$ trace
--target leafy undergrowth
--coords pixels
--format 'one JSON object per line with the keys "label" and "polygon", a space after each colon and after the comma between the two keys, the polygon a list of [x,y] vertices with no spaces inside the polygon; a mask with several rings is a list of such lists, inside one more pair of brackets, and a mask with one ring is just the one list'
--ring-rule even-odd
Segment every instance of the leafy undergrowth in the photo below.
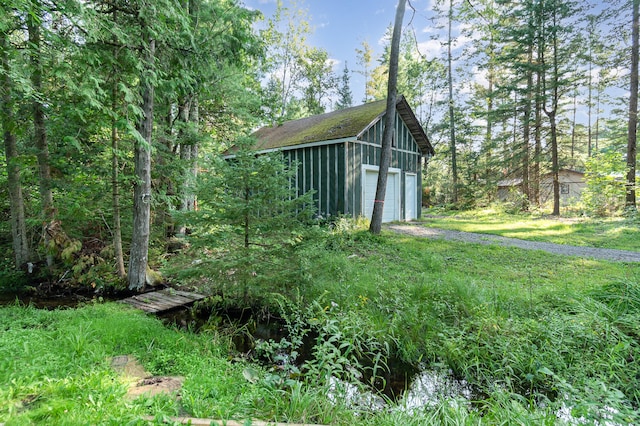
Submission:
{"label": "leafy undergrowth", "polygon": [[[386,234],[376,237],[363,230],[339,227],[330,232],[315,231],[277,254],[283,257],[245,273],[222,269],[224,280],[214,280],[224,259],[218,255],[216,263],[194,262],[188,256],[171,260],[186,281],[181,284],[217,295],[210,300],[218,306],[259,306],[284,319],[289,335],[282,339],[257,342],[254,352],[269,363],[262,367],[230,355],[230,337],[213,325],[199,334],[167,328],[155,319],[114,304],[95,304],[72,310],[43,311],[14,305],[0,309],[0,421],[9,424],[143,424],[142,415],[166,416],[183,414],[197,417],[270,420],[345,425],[504,424],[638,424],[640,358],[640,265],[578,259],[516,249]],[[404,398],[381,405],[364,396],[367,385],[383,379],[396,360],[447,371],[470,388],[471,394],[449,395],[412,408]],[[152,374],[185,376],[180,399],[166,396],[125,401],[126,386],[108,366],[109,356],[134,354]],[[310,340],[312,358],[295,359]]]}
{"label": "leafy undergrowth", "polygon": [[309,301],[320,298],[340,316],[347,317],[352,328],[364,331],[392,347],[393,354],[413,364],[443,365],[471,386],[477,400],[464,410],[457,404],[456,415],[470,416],[466,421],[474,422],[476,414],[490,422],[502,408],[512,411],[516,423],[519,415],[535,423],[541,418],[559,421],[583,418],[588,422],[611,420],[613,425],[639,422],[636,410],[640,404],[640,391],[637,387],[640,370],[640,265],[585,260],[502,247],[424,239],[388,234],[378,238],[368,236],[365,231],[334,235],[323,248],[311,248],[305,257],[315,259],[308,272],[312,279],[298,289]]}
{"label": "leafy undergrowth", "polygon": [[537,213],[507,214],[499,208],[487,208],[469,211],[457,212],[428,211],[423,220],[426,226],[445,229],[490,234],[519,239],[571,245],[608,248],[635,251],[640,251],[640,223],[637,216],[630,217],[594,218],[579,216],[568,216],[554,217]]}

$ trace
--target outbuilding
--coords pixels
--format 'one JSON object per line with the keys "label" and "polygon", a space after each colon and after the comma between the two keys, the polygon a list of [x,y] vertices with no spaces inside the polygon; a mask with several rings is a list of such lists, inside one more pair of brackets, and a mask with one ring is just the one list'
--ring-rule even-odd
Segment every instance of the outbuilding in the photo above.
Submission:
{"label": "outbuilding", "polygon": [[[381,100],[337,111],[286,122],[279,125],[263,127],[253,134],[256,140],[255,151],[260,152],[281,151],[289,164],[298,164],[297,175],[292,183],[299,196],[313,189],[318,215],[325,217],[334,217],[340,215],[371,218],[375,196],[380,161],[382,136],[386,111],[386,100]],[[422,167],[434,153],[433,147],[411,108],[403,96],[399,96],[396,105],[396,115],[392,146],[392,159],[388,177],[383,222],[410,220],[420,217],[422,192]]]}
{"label": "outbuilding", "polygon": [[[560,188],[560,201],[563,206],[570,205],[581,199],[582,192],[586,187],[585,175],[584,172],[570,169],[560,169],[558,173],[558,177]],[[508,201],[513,193],[522,194],[522,178],[515,178],[502,180],[498,182],[498,199],[502,201]],[[545,203],[553,200],[553,173],[549,172],[541,176],[540,183],[540,202]]]}

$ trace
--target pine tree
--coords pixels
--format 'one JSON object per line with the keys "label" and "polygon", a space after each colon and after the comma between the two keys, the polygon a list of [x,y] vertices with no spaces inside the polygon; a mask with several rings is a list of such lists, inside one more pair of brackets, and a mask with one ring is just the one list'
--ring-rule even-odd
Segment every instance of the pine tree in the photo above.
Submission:
{"label": "pine tree", "polygon": [[346,60],[343,72],[338,90],[338,101],[336,102],[335,109],[340,110],[353,106],[353,102],[352,93],[350,87],[350,72],[348,67]]}
{"label": "pine tree", "polygon": [[638,110],[638,77],[640,42],[640,38],[639,34],[640,28],[640,0],[633,0],[632,37],[631,64],[629,112],[627,150],[626,202],[625,204],[627,209],[636,210],[636,158]]}

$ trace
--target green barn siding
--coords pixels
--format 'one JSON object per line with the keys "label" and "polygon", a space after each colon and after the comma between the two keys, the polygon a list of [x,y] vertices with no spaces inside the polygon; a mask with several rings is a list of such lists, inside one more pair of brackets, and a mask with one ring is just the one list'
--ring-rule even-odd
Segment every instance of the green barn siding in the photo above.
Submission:
{"label": "green barn siding", "polygon": [[333,144],[285,151],[285,159],[290,164],[298,163],[298,169],[291,181],[290,185],[296,189],[296,196],[302,195],[310,190],[314,191],[313,199],[319,215],[325,216],[329,213],[333,215],[345,212],[344,193],[345,164],[344,148],[343,144]]}
{"label": "green barn siding", "polygon": [[[296,186],[298,196],[310,190],[315,190],[314,199],[320,216],[343,214],[351,216],[362,216],[362,165],[379,166],[383,128],[383,121],[379,120],[362,134],[360,141],[352,141],[287,150],[288,161],[298,163],[298,172],[291,184]],[[391,167],[402,170],[400,181],[401,218],[405,218],[406,186],[406,173],[416,173],[418,181],[417,190],[417,214],[421,213],[422,192],[420,183],[422,178],[419,148],[410,131],[398,115],[396,121],[396,142],[392,150]]]}
{"label": "green barn siding", "polygon": [[357,217],[363,214],[361,207],[362,201],[362,193],[361,189],[362,185],[362,180],[361,167],[363,163],[362,156],[362,144],[355,144],[353,151],[354,155],[353,160],[350,165],[353,170],[354,175],[353,186],[353,199],[351,209]]}
{"label": "green barn siding", "polygon": [[347,180],[346,171],[346,149],[345,151],[346,144],[339,145],[335,145],[335,149],[334,154],[336,158],[335,164],[337,168],[336,173],[337,178],[334,187],[337,187],[337,192],[336,197],[337,207],[336,211],[339,213],[347,213],[347,205],[345,201]]}
{"label": "green barn siding", "polygon": [[318,150],[319,174],[318,178],[319,182],[319,202],[318,211],[324,215],[328,212],[329,202],[329,193],[328,195],[329,181],[330,177],[328,171],[328,150],[327,146],[319,146]]}
{"label": "green barn siding", "polygon": [[312,149],[305,149],[304,152],[305,174],[305,185],[304,189],[306,193],[307,192],[313,189],[312,181],[313,177],[312,170],[313,172],[313,166]]}
{"label": "green barn siding", "polygon": [[327,151],[328,165],[329,174],[327,183],[328,193],[328,209],[326,213],[333,215],[345,213],[346,206],[344,202],[345,192],[345,144],[334,144],[326,147]]}
{"label": "green barn siding", "polygon": [[314,191],[313,197],[315,202],[315,206],[318,213],[321,213],[320,206],[320,201],[322,190],[321,185],[321,181],[319,178],[320,174],[321,174],[319,162],[319,154],[316,147],[309,149],[311,160],[311,166],[310,175],[311,173],[310,190]]}

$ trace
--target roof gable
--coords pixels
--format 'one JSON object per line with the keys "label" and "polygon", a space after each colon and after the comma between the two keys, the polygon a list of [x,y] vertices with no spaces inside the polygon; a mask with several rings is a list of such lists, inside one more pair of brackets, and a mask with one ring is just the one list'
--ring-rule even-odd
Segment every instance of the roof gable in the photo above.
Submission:
{"label": "roof gable", "polygon": [[[386,100],[380,100],[353,107],[296,120],[289,121],[277,126],[266,126],[256,131],[253,135],[256,139],[255,150],[262,151],[291,147],[310,143],[337,140],[348,138],[357,138],[379,120],[383,117],[386,111]],[[423,154],[433,154],[434,151],[425,133],[405,99],[400,95],[396,105],[398,112],[416,140]]]}

